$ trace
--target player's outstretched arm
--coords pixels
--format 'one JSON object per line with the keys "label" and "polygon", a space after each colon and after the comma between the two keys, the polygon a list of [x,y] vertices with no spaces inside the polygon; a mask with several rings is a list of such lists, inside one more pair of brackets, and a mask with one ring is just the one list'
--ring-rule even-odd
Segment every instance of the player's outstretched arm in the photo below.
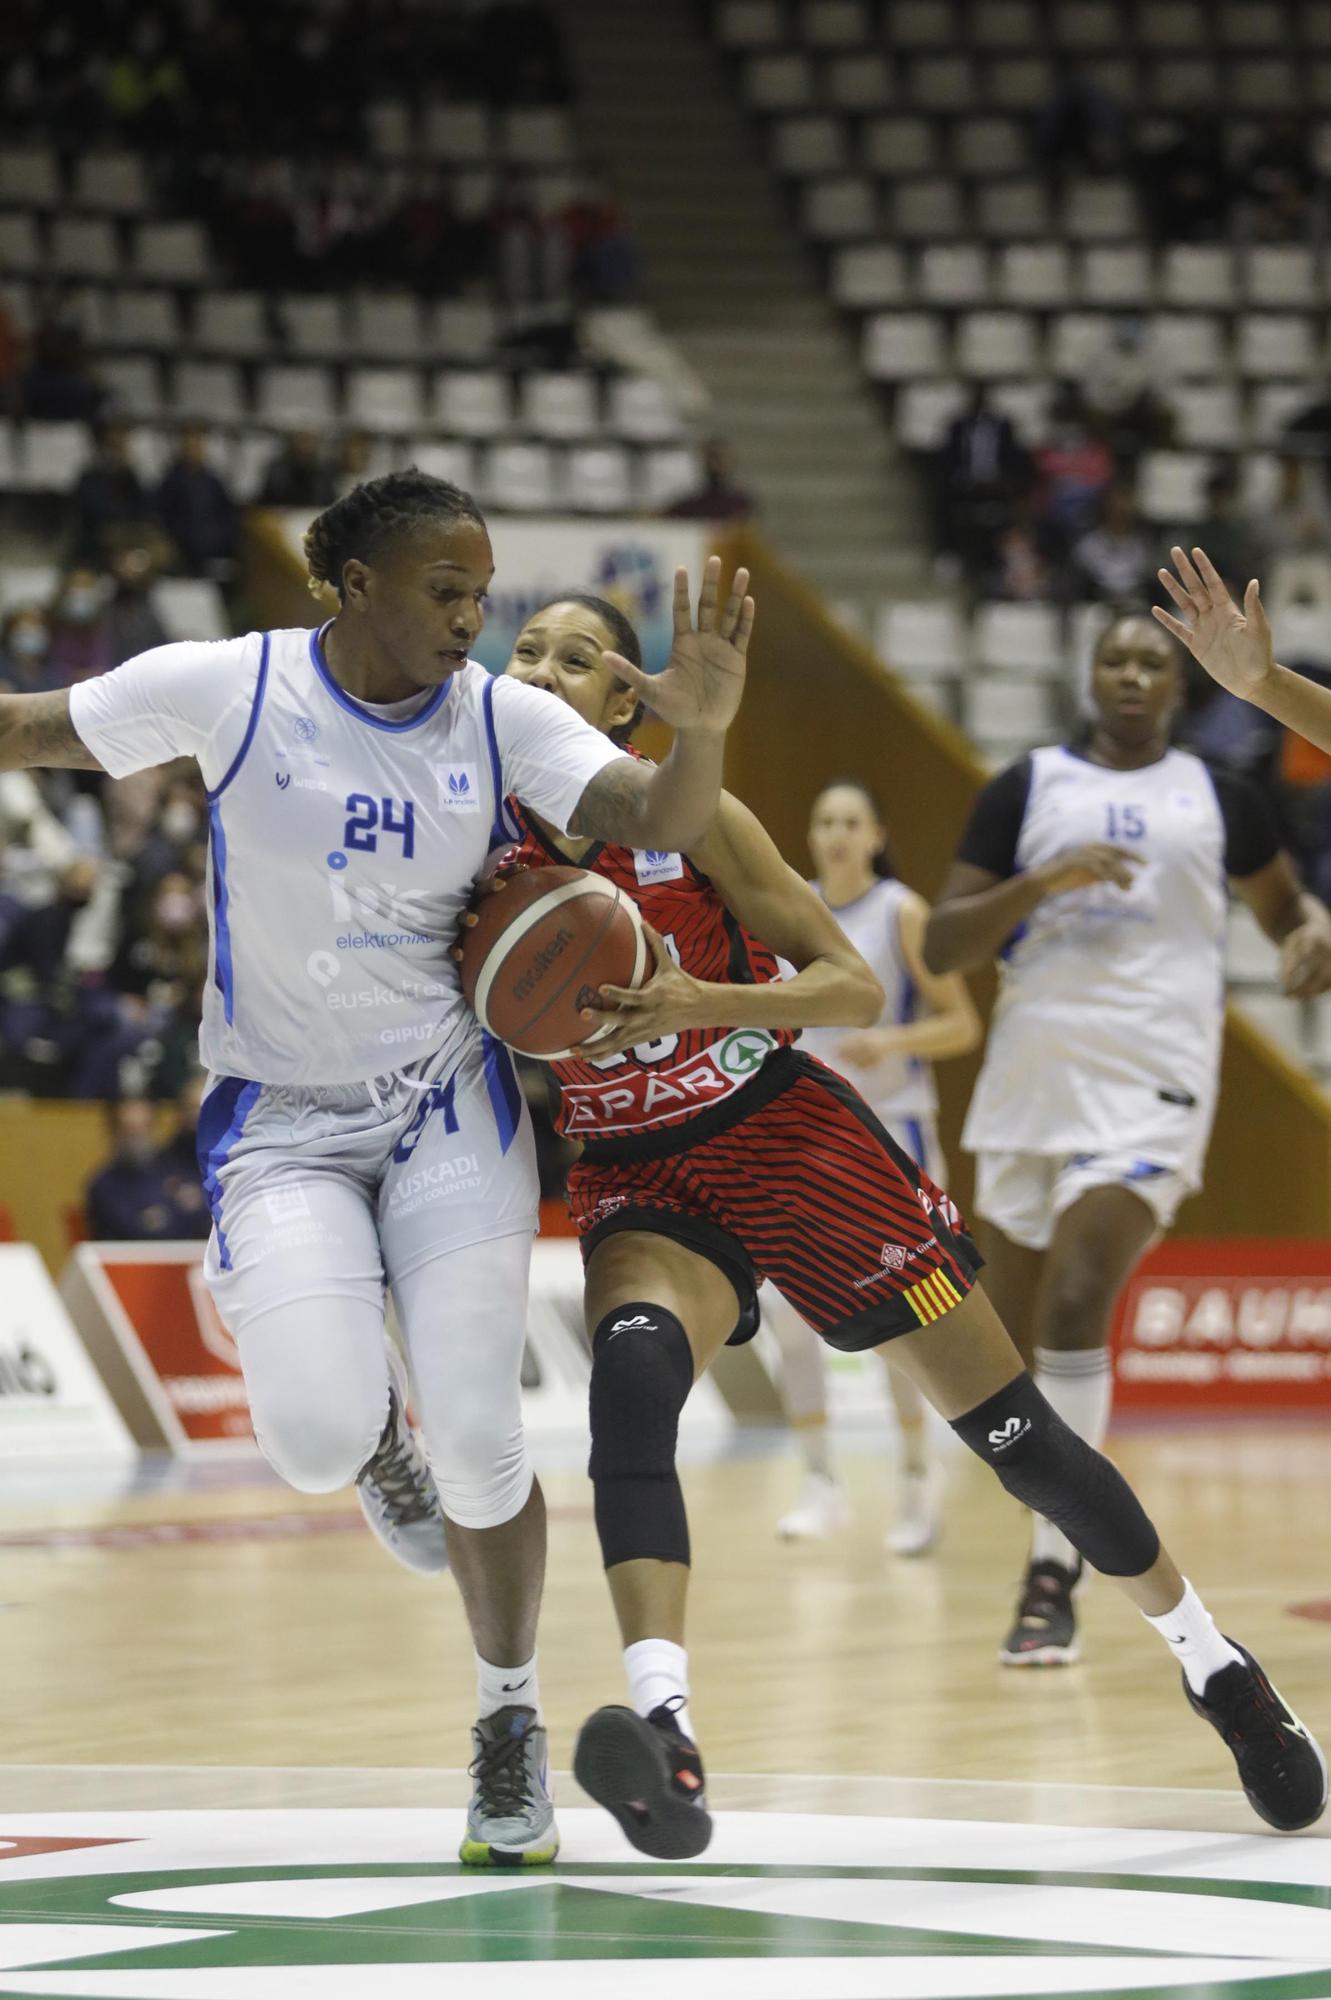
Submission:
{"label": "player's outstretched arm", "polygon": [[1235,603],[1211,560],[1201,548],[1194,548],[1191,557],[1178,545],[1170,551],[1177,575],[1162,567],[1158,577],[1181,614],[1177,618],[1160,607],[1154,607],[1154,618],[1180,641],[1209,675],[1230,692],[1254,704],[1320,748],[1331,754],[1331,691],[1277,664],[1258,580],[1249,581],[1241,608]]}
{"label": "player's outstretched arm", "polygon": [[587,786],[570,821],[570,832],[642,849],[688,850],[697,844],[711,825],[720,798],[725,734],[739,707],[754,616],[746,569],[737,570],[725,604],[719,603],[721,559],[712,556],[705,566],[695,625],[691,607],[687,570],[676,571],[673,602],[674,634],[671,656],[659,674],[647,674],[620,656],[607,653],[603,659],[675,733],[672,749],[661,765],[651,768],[628,758],[608,764]]}
{"label": "player's outstretched arm", "polygon": [[78,735],[71,720],[69,693],[63,690],[39,694],[0,694],[0,770],[51,767],[99,770],[103,767]]}
{"label": "player's outstretched arm", "polygon": [[606,1011],[589,1015],[589,1021],[608,1024],[610,1033],[596,1054],[619,1052],[660,1035],[701,1027],[795,1028],[830,1025],[866,1026],[879,1020],[886,1000],[880,982],[814,891],[786,863],[757,818],[733,796],[723,793],[713,829],[689,856],[709,878],[731,912],[747,930],[797,969],[793,978],[761,985],[700,981],[674,963],[661,940],[651,933],[657,970],[641,989],[603,988]]}
{"label": "player's outstretched arm", "polygon": [[1303,888],[1290,855],[1282,850],[1265,866],[1248,875],[1233,879],[1233,887],[1250,909],[1266,935],[1280,950],[1281,987],[1286,996],[1303,1002],[1331,991],[1331,914],[1321,900]]}

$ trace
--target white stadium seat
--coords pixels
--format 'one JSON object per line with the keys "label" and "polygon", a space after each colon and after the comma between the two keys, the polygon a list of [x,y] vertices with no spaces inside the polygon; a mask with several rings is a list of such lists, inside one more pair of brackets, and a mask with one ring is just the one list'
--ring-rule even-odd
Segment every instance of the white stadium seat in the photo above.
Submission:
{"label": "white stadium seat", "polygon": [[975,194],[976,227],[985,235],[1008,240],[1025,240],[1046,238],[1051,234],[1050,202],[1046,185],[1041,181],[1028,178],[1016,178],[977,183]]}
{"label": "white stadium seat", "polygon": [[174,294],[164,289],[125,289],[111,295],[109,312],[102,331],[104,343],[129,349],[147,349],[168,353],[177,351],[182,339],[180,312]]}
{"label": "white stadium seat", "polygon": [[49,246],[50,264],[57,272],[83,279],[120,277],[122,262],[116,225],[104,218],[58,216],[51,225]]}
{"label": "white stadium seat", "polygon": [[922,178],[915,180],[901,180],[892,187],[890,200],[892,233],[905,238],[934,240],[962,235],[965,222],[965,208],[961,189],[956,182],[941,178]]}
{"label": "white stadium seat", "polygon": [[813,67],[806,55],[795,53],[754,56],[744,67],[743,94],[749,105],[760,111],[800,110],[812,106],[816,100]]}
{"label": "white stadium seat", "polygon": [[573,157],[567,115],[557,107],[515,107],[501,113],[498,122],[498,150],[503,158],[513,165],[538,167],[566,165]]}
{"label": "white stadium seat", "polygon": [[1060,243],[1008,244],[998,252],[996,296],[1002,303],[1015,307],[1061,309],[1067,307],[1072,294],[1071,261],[1067,247]]}
{"label": "white stadium seat", "polygon": [[801,212],[804,229],[818,241],[831,241],[867,237],[874,234],[878,226],[877,202],[871,184],[859,176],[835,176],[807,185],[801,195]]}
{"label": "white stadium seat", "polygon": [[862,310],[906,303],[908,293],[904,259],[901,250],[892,244],[871,243],[842,247],[832,257],[830,282],[833,299],[841,307]]}
{"label": "white stadium seat", "polygon": [[1319,304],[1316,263],[1314,251],[1305,244],[1257,245],[1248,250],[1243,260],[1243,288],[1246,305],[1257,309],[1312,308]]}
{"label": "white stadium seat", "polygon": [[161,580],[154,585],[151,594],[152,605],[171,640],[212,640],[230,637],[232,629],[221,592],[214,583],[203,579],[179,578]]}
{"label": "white stadium seat", "polygon": [[206,232],[201,224],[193,221],[139,222],[134,233],[134,258],[137,271],[142,277],[156,281],[186,285],[206,283],[210,275],[210,262]]}
{"label": "white stadium seat", "polygon": [[823,65],[823,95],[828,105],[839,110],[861,113],[887,107],[892,101],[894,93],[892,68],[883,53],[865,50],[850,57],[830,57]]}
{"label": "white stadium seat", "polygon": [[958,36],[959,24],[952,0],[892,0],[892,4],[884,10],[884,25],[891,41],[901,48],[940,48],[949,46]]}
{"label": "white stadium seat", "polygon": [[819,116],[796,116],[775,121],[772,133],[772,161],[779,173],[798,178],[843,172],[849,164],[845,130],[838,119]]}
{"label": "white stadium seat", "polygon": [[492,157],[493,138],[489,109],[482,104],[432,101],[425,106],[421,137],[422,150],[428,159],[460,165],[485,163]]}
{"label": "white stadium seat", "polygon": [[1079,295],[1082,302],[1089,306],[1131,307],[1138,311],[1150,302],[1154,288],[1151,253],[1144,246],[1133,244],[1099,244],[1089,246],[1081,252]]}
{"label": "white stadium seat", "polygon": [[22,207],[43,209],[57,207],[63,199],[58,163],[54,151],[46,147],[15,147],[0,149],[0,203]]}
{"label": "white stadium seat", "polygon": [[797,36],[807,46],[825,48],[857,48],[869,42],[873,34],[869,8],[864,0],[803,0],[797,11]]}
{"label": "white stadium seat", "polygon": [[1121,8],[1109,0],[1055,0],[1050,15],[1054,42],[1064,49],[1081,52],[1121,46],[1127,25]]}
{"label": "white stadium seat", "polygon": [[1007,49],[1017,50],[1039,45],[1043,30],[1034,0],[985,0],[985,4],[975,10],[971,23],[971,31],[977,46],[1000,50]]}
{"label": "white stadium seat", "polygon": [[903,383],[896,401],[894,413],[894,431],[899,444],[913,451],[933,451],[942,446],[951,423],[967,406],[970,394],[969,385],[953,380],[914,380]]}
{"label": "white stadium seat", "polygon": [[434,477],[448,481],[469,491],[475,479],[476,467],[475,448],[465,441],[420,438],[412,441],[406,449],[406,455],[412,464]]}
{"label": "white stadium seat", "polygon": [[556,485],[554,457],[548,446],[526,443],[503,443],[492,446],[487,453],[480,483],[488,502],[502,511],[539,512],[551,510],[561,498]]}
{"label": "white stadium seat", "polygon": [[604,514],[630,513],[633,505],[633,488],[631,456],[621,444],[578,446],[567,455],[565,503],[576,511]]}
{"label": "white stadium seat", "polygon": [[1029,151],[1020,123],[1008,118],[977,117],[959,119],[952,128],[951,161],[954,171],[969,177],[988,177],[1020,174],[1029,162]]}
{"label": "white stadium seat", "polygon": [[35,422],[24,425],[21,452],[15,469],[24,490],[65,492],[72,488],[92,456],[92,443],[87,427],[79,423]]}
{"label": "white stadium seat", "polygon": [[1140,225],[1135,194],[1129,181],[1106,180],[1073,181],[1066,190],[1063,205],[1064,227],[1069,235],[1079,240],[1133,237],[1139,233]]}
{"label": "white stadium seat", "polygon": [[349,343],[350,351],[367,360],[385,362],[416,362],[424,357],[423,330],[420,303],[411,293],[363,293],[351,301]]}
{"label": "white stadium seat", "polygon": [[352,422],[372,432],[383,432],[398,436],[418,429],[426,419],[419,372],[408,368],[361,368],[350,371],[347,380],[347,412]]}
{"label": "white stadium seat", "polygon": [[1236,298],[1236,277],[1233,253],[1227,246],[1182,244],[1166,247],[1161,260],[1160,293],[1163,304],[1188,310],[1206,308],[1221,310],[1232,309]]}
{"label": "white stadium seat", "polygon": [[314,366],[272,365],[259,370],[257,390],[257,413],[263,421],[278,428],[320,428],[332,422],[338,412],[331,369]]}
{"label": "white stadium seat", "polygon": [[958,677],[965,669],[969,652],[967,633],[954,605],[944,602],[887,602],[880,606],[874,634],[875,650],[889,667],[909,678]]}
{"label": "white stadium seat", "polygon": [[1138,469],[1137,496],[1141,512],[1147,520],[1160,525],[1189,525],[1203,519],[1207,512],[1206,484],[1211,468],[1211,460],[1203,453],[1159,450],[1144,453]]}
{"label": "white stadium seat", "polygon": [[891,380],[941,374],[946,367],[946,349],[941,320],[937,316],[923,313],[901,314],[886,313],[875,316],[867,322],[864,331],[864,361],[867,372],[875,379]]}
{"label": "white stadium seat", "polygon": [[1059,315],[1050,323],[1048,339],[1048,364],[1052,373],[1059,378],[1080,378],[1111,349],[1115,337],[1116,321],[1110,314],[1102,312],[1072,312]]}
{"label": "white stadium seat", "polygon": [[498,343],[500,331],[498,315],[494,306],[486,301],[445,301],[434,308],[428,337],[433,351],[442,362],[482,362],[491,355]]}
{"label": "white stadium seat", "polygon": [[1178,441],[1183,447],[1236,452],[1244,443],[1244,424],[1238,390],[1229,381],[1172,384],[1169,391],[1169,400],[1177,420]]}
{"label": "white stadium seat", "polygon": [[988,253],[984,245],[958,243],[925,247],[920,254],[917,278],[922,303],[933,306],[957,307],[983,304],[989,293]]}
{"label": "white stadium seat", "polygon": [[110,395],[113,413],[119,417],[157,419],[162,413],[164,404],[161,370],[157,362],[144,356],[102,358],[99,363],[98,372]]}
{"label": "white stadium seat", "polygon": [[995,110],[1016,113],[1034,113],[1048,102],[1054,83],[1054,68],[1048,56],[1027,56],[996,59],[989,66],[987,96],[988,106]]}
{"label": "white stadium seat", "polygon": [[1062,671],[1064,663],[1058,612],[1050,605],[1035,604],[984,603],[978,607],[974,623],[975,652],[982,667],[998,673],[1056,678]]}
{"label": "white stadium seat", "polygon": [[335,359],[345,354],[348,345],[343,301],[335,295],[286,295],[279,300],[278,313],[292,355],[313,359]]}
{"label": "white stadium seat", "polygon": [[177,416],[195,420],[229,424],[242,423],[247,413],[242,374],[236,363],[181,361],[174,367],[171,406]]}
{"label": "white stadium seat", "polygon": [[1236,360],[1242,376],[1268,379],[1313,373],[1317,360],[1312,326],[1307,316],[1298,314],[1254,313],[1244,315],[1239,321],[1236,339]]}
{"label": "white stadium seat", "polygon": [[1050,409],[1056,386],[1050,377],[1027,381],[1015,380],[995,383],[989,393],[989,400],[993,408],[1009,418],[1021,442],[1032,448],[1043,442],[1048,433]]}
{"label": "white stadium seat", "polygon": [[961,318],[957,331],[956,364],[960,374],[977,379],[1033,375],[1040,367],[1038,325],[1032,315],[1009,311],[968,313]]}
{"label": "white stadium seat", "polygon": [[267,352],[270,343],[264,299],[258,292],[246,291],[202,292],[196,301],[193,327],[195,345],[205,351],[240,358],[256,358]]}
{"label": "white stadium seat", "polygon": [[47,606],[53,600],[59,580],[59,567],[55,564],[7,563],[0,564],[0,615],[4,615],[21,606]]}
{"label": "white stadium seat", "polygon": [[1290,382],[1259,382],[1253,390],[1251,404],[1251,425],[1253,441],[1260,446],[1278,446],[1287,425],[1314,401],[1314,386],[1305,380]]}
{"label": "white stadium seat", "polygon": [[967,54],[948,53],[918,57],[910,64],[905,98],[912,106],[938,115],[954,115],[980,103],[975,65]]}
{"label": "white stadium seat", "polygon": [[436,376],[432,411],[433,419],[446,431],[465,437],[492,437],[509,430],[512,421],[511,398],[507,377],[494,370],[454,370]]}
{"label": "white stadium seat", "polygon": [[583,439],[593,436],[601,429],[596,380],[588,374],[568,371],[537,371],[524,377],[520,402],[520,425],[537,436],[555,440]]}
{"label": "white stadium seat", "polygon": [[364,113],[370,153],[378,159],[400,160],[415,150],[415,122],[411,107],[402,100],[381,99],[366,104]]}
{"label": "white stadium seat", "polygon": [[281,440],[270,431],[244,431],[234,439],[228,479],[232,492],[243,505],[257,502],[268,468],[281,449]]}
{"label": "white stadium seat", "polygon": [[861,133],[860,155],[863,165],[873,173],[886,177],[935,171],[938,164],[937,130],[931,121],[919,117],[898,115],[875,118],[866,122]]}
{"label": "white stadium seat", "polygon": [[974,675],[962,683],[962,726],[981,743],[1035,743],[1051,735],[1054,719],[1048,686],[1044,682]]}
{"label": "white stadium seat", "polygon": [[1217,316],[1198,313],[1156,313],[1148,323],[1146,353],[1153,372],[1163,380],[1215,377],[1223,373],[1225,360],[1220,321]]}
{"label": "white stadium seat", "polygon": [[739,49],[769,46],[785,39],[785,11],[779,0],[724,0],[717,18],[718,33],[724,46]]}
{"label": "white stadium seat", "polygon": [[682,422],[677,403],[665,384],[650,376],[629,375],[615,378],[610,383],[608,394],[607,427],[615,435],[635,442],[652,443],[673,440],[681,434]]}
{"label": "white stadium seat", "polygon": [[1208,26],[1203,0],[1151,0],[1151,4],[1141,9],[1138,18],[1138,35],[1144,47],[1159,49],[1201,49],[1207,40]]}
{"label": "white stadium seat", "polygon": [[640,503],[649,510],[659,510],[697,491],[702,484],[703,472],[700,456],[693,448],[678,446],[651,449],[645,454],[641,472]]}
{"label": "white stadium seat", "polygon": [[151,194],[141,156],[127,152],[91,153],[83,154],[76,167],[73,201],[75,206],[93,211],[130,217],[144,214],[150,206]]}
{"label": "white stadium seat", "polygon": [[12,275],[37,270],[43,261],[41,239],[35,219],[30,213],[0,214],[0,271],[7,279]]}

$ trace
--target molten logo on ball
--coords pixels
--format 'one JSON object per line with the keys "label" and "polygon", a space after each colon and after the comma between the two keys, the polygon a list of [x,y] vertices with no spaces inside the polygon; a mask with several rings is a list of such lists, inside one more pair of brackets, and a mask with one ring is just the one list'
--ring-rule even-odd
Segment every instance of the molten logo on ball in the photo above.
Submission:
{"label": "molten logo on ball", "polygon": [[534,989],[541,977],[572,942],[573,934],[569,929],[562,927],[551,940],[536,953],[525,972],[513,985],[514,998],[525,1000]]}

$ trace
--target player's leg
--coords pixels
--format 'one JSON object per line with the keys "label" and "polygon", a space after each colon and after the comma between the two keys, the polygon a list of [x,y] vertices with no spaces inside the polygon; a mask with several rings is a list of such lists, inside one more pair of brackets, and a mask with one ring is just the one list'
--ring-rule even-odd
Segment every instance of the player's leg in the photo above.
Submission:
{"label": "player's leg", "polygon": [[1006,1490],[1060,1527],[1082,1558],[1120,1585],[1179,1660],[1190,1705],[1214,1725],[1235,1756],[1245,1793],[1263,1819],[1288,1831],[1310,1824],[1324,1811],[1327,1793],[1326,1764],[1319,1749],[1271,1686],[1252,1655],[1220,1633],[1194,1589],[1180,1574],[1136,1496],[1116,1468],[1068,1427],[1037,1388],[984,1292],[976,1287],[947,1315],[896,1340],[898,1361],[966,1445],[994,1470]]}
{"label": "player's leg", "polygon": [[[1097,1451],[1104,1448],[1112,1397],[1111,1319],[1116,1297],[1158,1228],[1154,1210],[1130,1184],[1090,1185],[1056,1215],[1032,1318],[1035,1383],[1066,1424]],[[1063,1531],[1038,1514],[1033,1518],[1030,1554],[1015,1619],[1000,1651],[1000,1660],[1011,1666],[1071,1664],[1078,1656],[1074,1592],[1081,1576],[1081,1560]]]}
{"label": "player's leg", "polygon": [[237,1342],[257,1440],[275,1470],[300,1491],[327,1492],[354,1483],[368,1522],[390,1554],[417,1573],[436,1574],[448,1566],[443,1517],[424,1455],[406,1420],[405,1378],[395,1373],[384,1330],[382,1267],[372,1203],[353,1170],[292,1142],[292,1108],[247,1085],[249,1096],[222,1081],[205,1098],[199,1121],[200,1153],[215,1223],[205,1262],[205,1277],[224,1322]]}
{"label": "player's leg", "polygon": [[763,1322],[775,1337],[781,1356],[781,1392],[786,1414],[803,1460],[804,1474],[797,1502],[777,1523],[777,1534],[784,1539],[823,1539],[849,1524],[850,1506],[831,1459],[823,1346],[812,1329],[772,1284],[766,1283],[759,1292]]}
{"label": "player's leg", "polygon": [[731,1277],[706,1255],[656,1231],[627,1228],[604,1236],[588,1255],[584,1314],[592,1346],[590,1467],[597,1531],[623,1645],[631,1707],[601,1708],[583,1725],[573,1766],[583,1788],[612,1813],[635,1847],[662,1859],[701,1853],[711,1836],[690,1712],[685,1622],[690,1556],[687,1517],[675,1462],[679,1418],[688,1393],[731,1335],[754,1292],[742,1300]]}
{"label": "player's leg", "polygon": [[925,1556],[935,1545],[941,1529],[941,1475],[934,1456],[928,1433],[928,1405],[910,1378],[892,1364],[890,1345],[883,1352],[889,1390],[896,1414],[900,1444],[900,1458],[894,1519],[885,1539],[888,1550],[901,1557]]}

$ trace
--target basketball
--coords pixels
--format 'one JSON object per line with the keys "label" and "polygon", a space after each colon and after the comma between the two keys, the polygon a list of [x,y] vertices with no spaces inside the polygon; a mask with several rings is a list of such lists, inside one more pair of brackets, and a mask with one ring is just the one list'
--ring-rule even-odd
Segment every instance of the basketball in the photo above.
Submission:
{"label": "basketball", "polygon": [[605,1031],[597,1028],[589,1035],[580,1014],[601,985],[638,986],[647,975],[651,957],[636,906],[615,884],[579,868],[559,866],[522,871],[482,902],[476,923],[464,935],[461,973],[464,995],[484,1027],[519,1052],[547,1061],[564,1057]]}

